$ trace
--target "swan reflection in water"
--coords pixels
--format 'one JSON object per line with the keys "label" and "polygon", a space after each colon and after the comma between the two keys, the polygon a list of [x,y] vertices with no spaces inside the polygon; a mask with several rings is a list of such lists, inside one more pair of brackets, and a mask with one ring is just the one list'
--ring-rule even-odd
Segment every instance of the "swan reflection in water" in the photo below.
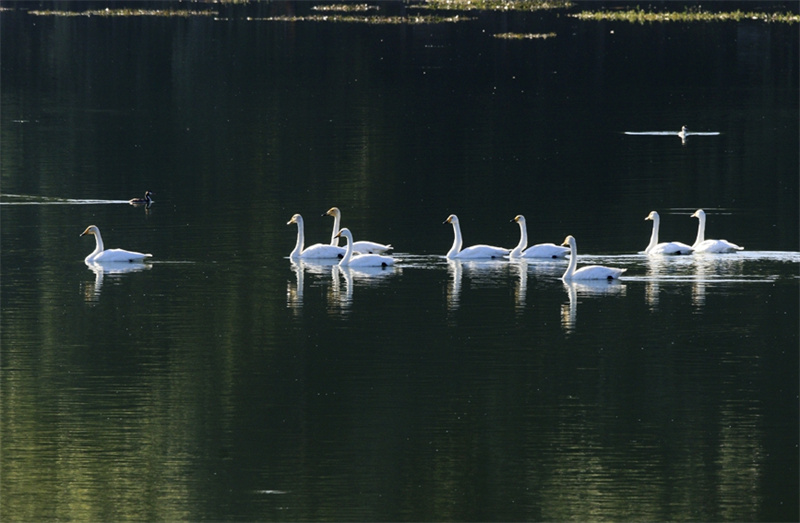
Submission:
{"label": "swan reflection in water", "polygon": [[562,327],[567,333],[571,333],[576,327],[579,298],[594,297],[621,296],[626,295],[626,285],[618,280],[585,280],[580,282],[570,281],[562,281],[563,285],[568,295],[569,303],[562,305],[561,314],[561,321]]}
{"label": "swan reflection in water", "polygon": [[287,306],[297,313],[301,311],[303,306],[304,282],[306,272],[320,276],[325,276],[329,275],[331,271],[331,267],[335,267],[338,263],[338,259],[311,259],[307,260],[297,259],[293,259],[290,263],[290,267],[295,276],[295,282],[288,281],[287,286]]}
{"label": "swan reflection in water", "polygon": [[[296,313],[301,312],[304,304],[304,296],[305,278],[307,274],[321,279],[330,277],[331,284],[327,293],[329,302],[344,310],[348,309],[352,301],[354,282],[365,283],[369,285],[401,271],[395,267],[375,267],[353,268],[339,266],[337,259],[330,260],[291,260],[290,267],[295,276],[295,282],[287,281],[287,306]],[[342,278],[344,282],[344,288],[342,284]]]}
{"label": "swan reflection in water", "polygon": [[525,308],[526,304],[528,281],[528,276],[531,271],[536,278],[549,279],[558,279],[564,271],[564,258],[557,261],[545,260],[514,259],[509,262],[509,268],[511,275],[517,275],[517,283],[514,294],[517,311],[520,312]]}
{"label": "swan reflection in water", "polygon": [[104,281],[106,275],[113,278],[126,274],[152,269],[152,264],[140,262],[97,262],[85,261],[85,265],[95,274],[95,279],[93,283],[86,283],[84,289],[84,297],[86,301],[95,302],[99,299]]}
{"label": "swan reflection in water", "polygon": [[713,283],[733,274],[741,275],[743,262],[742,258],[729,256],[724,254],[709,254],[703,253],[693,256],[694,266],[694,281],[692,289],[692,302],[693,306],[699,309],[705,307],[705,301],[707,285]]}
{"label": "swan reflection in water", "polygon": [[471,260],[447,259],[448,271],[450,281],[447,290],[447,305],[449,310],[455,310],[459,308],[462,289],[462,281],[465,270],[469,276],[470,280],[476,283],[486,282],[494,284],[495,277],[501,276],[507,269],[509,265],[508,261],[503,259],[497,260],[486,259],[482,260]]}

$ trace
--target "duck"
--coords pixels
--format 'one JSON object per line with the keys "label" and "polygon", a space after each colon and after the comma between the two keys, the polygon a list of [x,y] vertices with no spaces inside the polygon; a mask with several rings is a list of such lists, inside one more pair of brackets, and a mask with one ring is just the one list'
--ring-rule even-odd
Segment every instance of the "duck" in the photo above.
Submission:
{"label": "duck", "polygon": [[692,246],[679,242],[665,242],[659,243],[658,240],[660,221],[660,215],[655,211],[651,211],[644,220],[653,220],[653,227],[650,241],[643,253],[649,255],[687,255],[693,252]]}
{"label": "duck", "polygon": [[153,193],[149,191],[146,191],[143,198],[134,198],[129,200],[129,204],[134,205],[140,205],[144,204],[148,206],[153,203],[152,197]]}
{"label": "duck", "polygon": [[568,234],[561,246],[568,246],[570,251],[570,261],[568,267],[560,279],[565,282],[580,280],[618,280],[627,269],[610,267],[598,265],[588,265],[576,270],[577,262],[577,247],[575,238]]}
{"label": "duck", "polygon": [[[392,244],[383,244],[370,241],[361,240],[354,243],[354,252],[365,254],[385,254],[393,249]],[[330,244],[339,247],[339,238],[338,234],[341,224],[341,210],[337,207],[332,207],[322,216],[332,216],[334,220],[332,235]]]}
{"label": "duck", "polygon": [[527,247],[528,241],[527,229],[525,217],[521,214],[510,220],[519,224],[520,230],[520,240],[518,244],[509,254],[509,258],[513,259],[526,258],[547,258],[551,259],[564,258],[570,252],[568,248],[550,243],[542,243]]}
{"label": "duck", "polygon": [[745,248],[723,239],[717,240],[711,239],[705,240],[706,213],[702,209],[698,209],[690,216],[699,219],[698,231],[696,239],[692,247],[695,253],[734,253]]}
{"label": "duck", "polygon": [[353,257],[354,249],[354,243],[351,231],[347,228],[343,228],[334,236],[337,238],[344,237],[347,241],[346,253],[339,263],[339,267],[350,267],[354,268],[365,267],[387,267],[394,265],[394,259],[390,256],[375,254],[363,253],[356,257]]}
{"label": "duck", "polygon": [[450,214],[444,223],[448,223],[452,224],[455,236],[453,244],[451,248],[446,255],[446,259],[497,259],[506,256],[510,253],[510,249],[482,244],[472,246],[462,249],[463,241],[458,218],[455,214]]}
{"label": "duck", "polygon": [[297,241],[295,247],[292,251],[289,256],[291,260],[304,259],[340,259],[344,257],[345,253],[345,249],[337,246],[323,244],[319,243],[312,245],[304,249],[304,222],[301,214],[294,214],[286,225],[297,224]]}
{"label": "duck", "polygon": [[95,225],[89,225],[80,235],[80,237],[87,235],[95,235],[96,247],[94,251],[86,257],[84,261],[88,264],[94,263],[131,262],[141,262],[147,258],[152,257],[152,254],[148,254],[120,249],[104,249],[104,245],[99,228]]}

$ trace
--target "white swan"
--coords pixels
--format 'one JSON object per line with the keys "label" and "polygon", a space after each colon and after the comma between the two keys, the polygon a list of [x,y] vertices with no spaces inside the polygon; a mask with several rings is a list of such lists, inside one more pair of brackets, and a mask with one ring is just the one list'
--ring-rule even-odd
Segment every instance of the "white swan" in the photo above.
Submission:
{"label": "white swan", "polygon": [[[393,248],[389,243],[388,245],[375,242],[361,240],[354,243],[354,252],[360,253],[377,254],[383,254],[393,249]],[[331,245],[335,246],[339,246],[339,238],[338,233],[341,228],[341,212],[338,207],[333,207],[327,211],[324,216],[334,216],[334,222],[331,240]]]}
{"label": "white swan", "polygon": [[619,279],[620,275],[628,269],[624,269],[595,265],[591,265],[582,267],[576,270],[577,262],[577,249],[575,237],[568,235],[565,239],[562,245],[569,246],[571,256],[568,267],[561,279],[566,282],[577,280],[610,280]]}
{"label": "white swan", "polygon": [[644,251],[644,254],[653,255],[687,255],[692,253],[692,247],[680,242],[666,242],[658,243],[660,221],[660,217],[656,211],[651,211],[644,220],[653,220],[653,227],[649,244]]}
{"label": "white swan", "polygon": [[132,262],[140,262],[147,258],[152,257],[152,254],[148,254],[120,249],[109,249],[105,250],[102,238],[98,227],[94,225],[90,225],[79,235],[82,236],[91,234],[95,236],[96,244],[95,250],[84,259],[86,263]]}
{"label": "white swan", "polygon": [[455,237],[453,245],[446,255],[446,259],[466,259],[487,258],[491,259],[500,258],[509,254],[509,249],[481,244],[468,247],[462,250],[463,240],[458,219],[455,214],[451,214],[443,223],[452,223]]}
{"label": "white swan", "polygon": [[718,240],[713,239],[705,240],[706,213],[702,209],[698,209],[691,216],[699,219],[698,233],[695,241],[692,247],[695,252],[720,253],[729,253],[745,249],[724,239]]}
{"label": "white swan", "polygon": [[378,254],[361,254],[357,257],[353,257],[354,245],[352,233],[346,228],[342,228],[336,235],[336,237],[345,237],[347,241],[346,253],[339,263],[339,267],[351,267],[355,268],[364,267],[386,267],[394,264],[394,260],[391,256],[387,256]]}
{"label": "white swan", "polygon": [[320,244],[315,244],[304,249],[304,224],[302,216],[295,213],[286,225],[297,224],[298,233],[297,234],[297,241],[295,247],[289,256],[291,260],[304,259],[337,259],[345,256],[345,249],[336,246]]}
{"label": "white swan", "polygon": [[552,259],[557,258],[564,258],[569,252],[568,248],[550,243],[545,243],[537,244],[527,248],[528,240],[526,221],[523,215],[518,215],[511,221],[518,222],[520,229],[520,240],[518,244],[509,254],[509,258],[548,258]]}

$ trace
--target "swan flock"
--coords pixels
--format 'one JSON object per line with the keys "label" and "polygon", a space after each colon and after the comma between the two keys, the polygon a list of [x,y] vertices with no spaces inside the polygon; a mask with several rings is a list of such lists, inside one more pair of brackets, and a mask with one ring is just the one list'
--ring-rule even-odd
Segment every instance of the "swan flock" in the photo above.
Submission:
{"label": "swan flock", "polygon": [[[569,256],[568,266],[561,279],[565,281],[578,280],[617,280],[627,270],[596,265],[577,267],[577,243],[574,236],[568,235],[561,245],[541,243],[528,247],[528,233],[526,219],[521,213],[510,221],[518,224],[520,231],[520,242],[512,249],[484,244],[478,244],[465,247],[458,215],[450,214],[443,223],[452,225],[454,238],[451,247],[444,256],[448,260],[473,260],[562,259]],[[300,214],[294,214],[286,224],[297,226],[297,237],[295,246],[288,256],[292,260],[335,260],[343,267],[388,267],[394,265],[395,259],[387,253],[393,249],[392,245],[363,240],[357,241],[349,228],[341,228],[341,211],[335,206],[322,215],[334,217],[334,230],[329,243],[318,243],[305,247],[304,220]],[[697,209],[690,217],[699,219],[696,239],[692,245],[679,242],[659,242],[660,215],[654,210],[644,218],[653,222],[649,245],[641,253],[649,256],[670,255],[685,255],[707,253],[735,253],[745,248],[723,239],[705,239],[707,215],[702,209]],[[122,249],[106,249],[99,228],[95,225],[90,225],[79,236],[94,235],[96,243],[95,248],[85,259],[86,263],[144,262],[152,254]],[[338,245],[341,238],[347,240],[344,248]],[[151,201],[151,193],[147,192],[145,197]]]}

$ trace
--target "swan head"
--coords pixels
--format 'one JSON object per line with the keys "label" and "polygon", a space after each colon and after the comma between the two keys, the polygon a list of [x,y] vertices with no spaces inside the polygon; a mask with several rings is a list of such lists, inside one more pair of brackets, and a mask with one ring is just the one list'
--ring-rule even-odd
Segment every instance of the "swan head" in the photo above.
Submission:
{"label": "swan head", "polygon": [[688,130],[687,125],[686,127],[685,125],[681,127],[681,132],[684,133],[688,132]]}
{"label": "swan head", "polygon": [[646,220],[652,220],[654,221],[659,219],[659,216],[657,212],[655,211],[651,211],[645,219]]}
{"label": "swan head", "polygon": [[299,214],[294,214],[291,218],[287,223],[287,225],[296,224],[302,224],[303,222],[302,216]]}
{"label": "swan head", "polygon": [[561,244],[563,246],[568,246],[572,247],[576,244],[576,240],[575,239],[572,235],[568,235]]}
{"label": "swan head", "polygon": [[80,235],[80,237],[91,234],[92,235],[98,234],[99,232],[99,228],[95,225],[89,225]]}
{"label": "swan head", "polygon": [[338,207],[332,207],[322,216],[331,216],[337,218],[337,217],[341,218],[341,213]]}
{"label": "swan head", "polygon": [[341,228],[343,229],[339,230],[335,236],[335,238],[345,237],[348,241],[352,240],[352,235],[348,228]]}
{"label": "swan head", "polygon": [[696,218],[701,218],[705,216],[705,212],[701,209],[698,209],[690,216]]}
{"label": "swan head", "polygon": [[447,219],[442,223],[458,224],[458,219],[456,215],[454,214],[452,214],[447,217]]}
{"label": "swan head", "polygon": [[525,218],[522,214],[515,216],[511,221],[513,222],[525,224]]}

